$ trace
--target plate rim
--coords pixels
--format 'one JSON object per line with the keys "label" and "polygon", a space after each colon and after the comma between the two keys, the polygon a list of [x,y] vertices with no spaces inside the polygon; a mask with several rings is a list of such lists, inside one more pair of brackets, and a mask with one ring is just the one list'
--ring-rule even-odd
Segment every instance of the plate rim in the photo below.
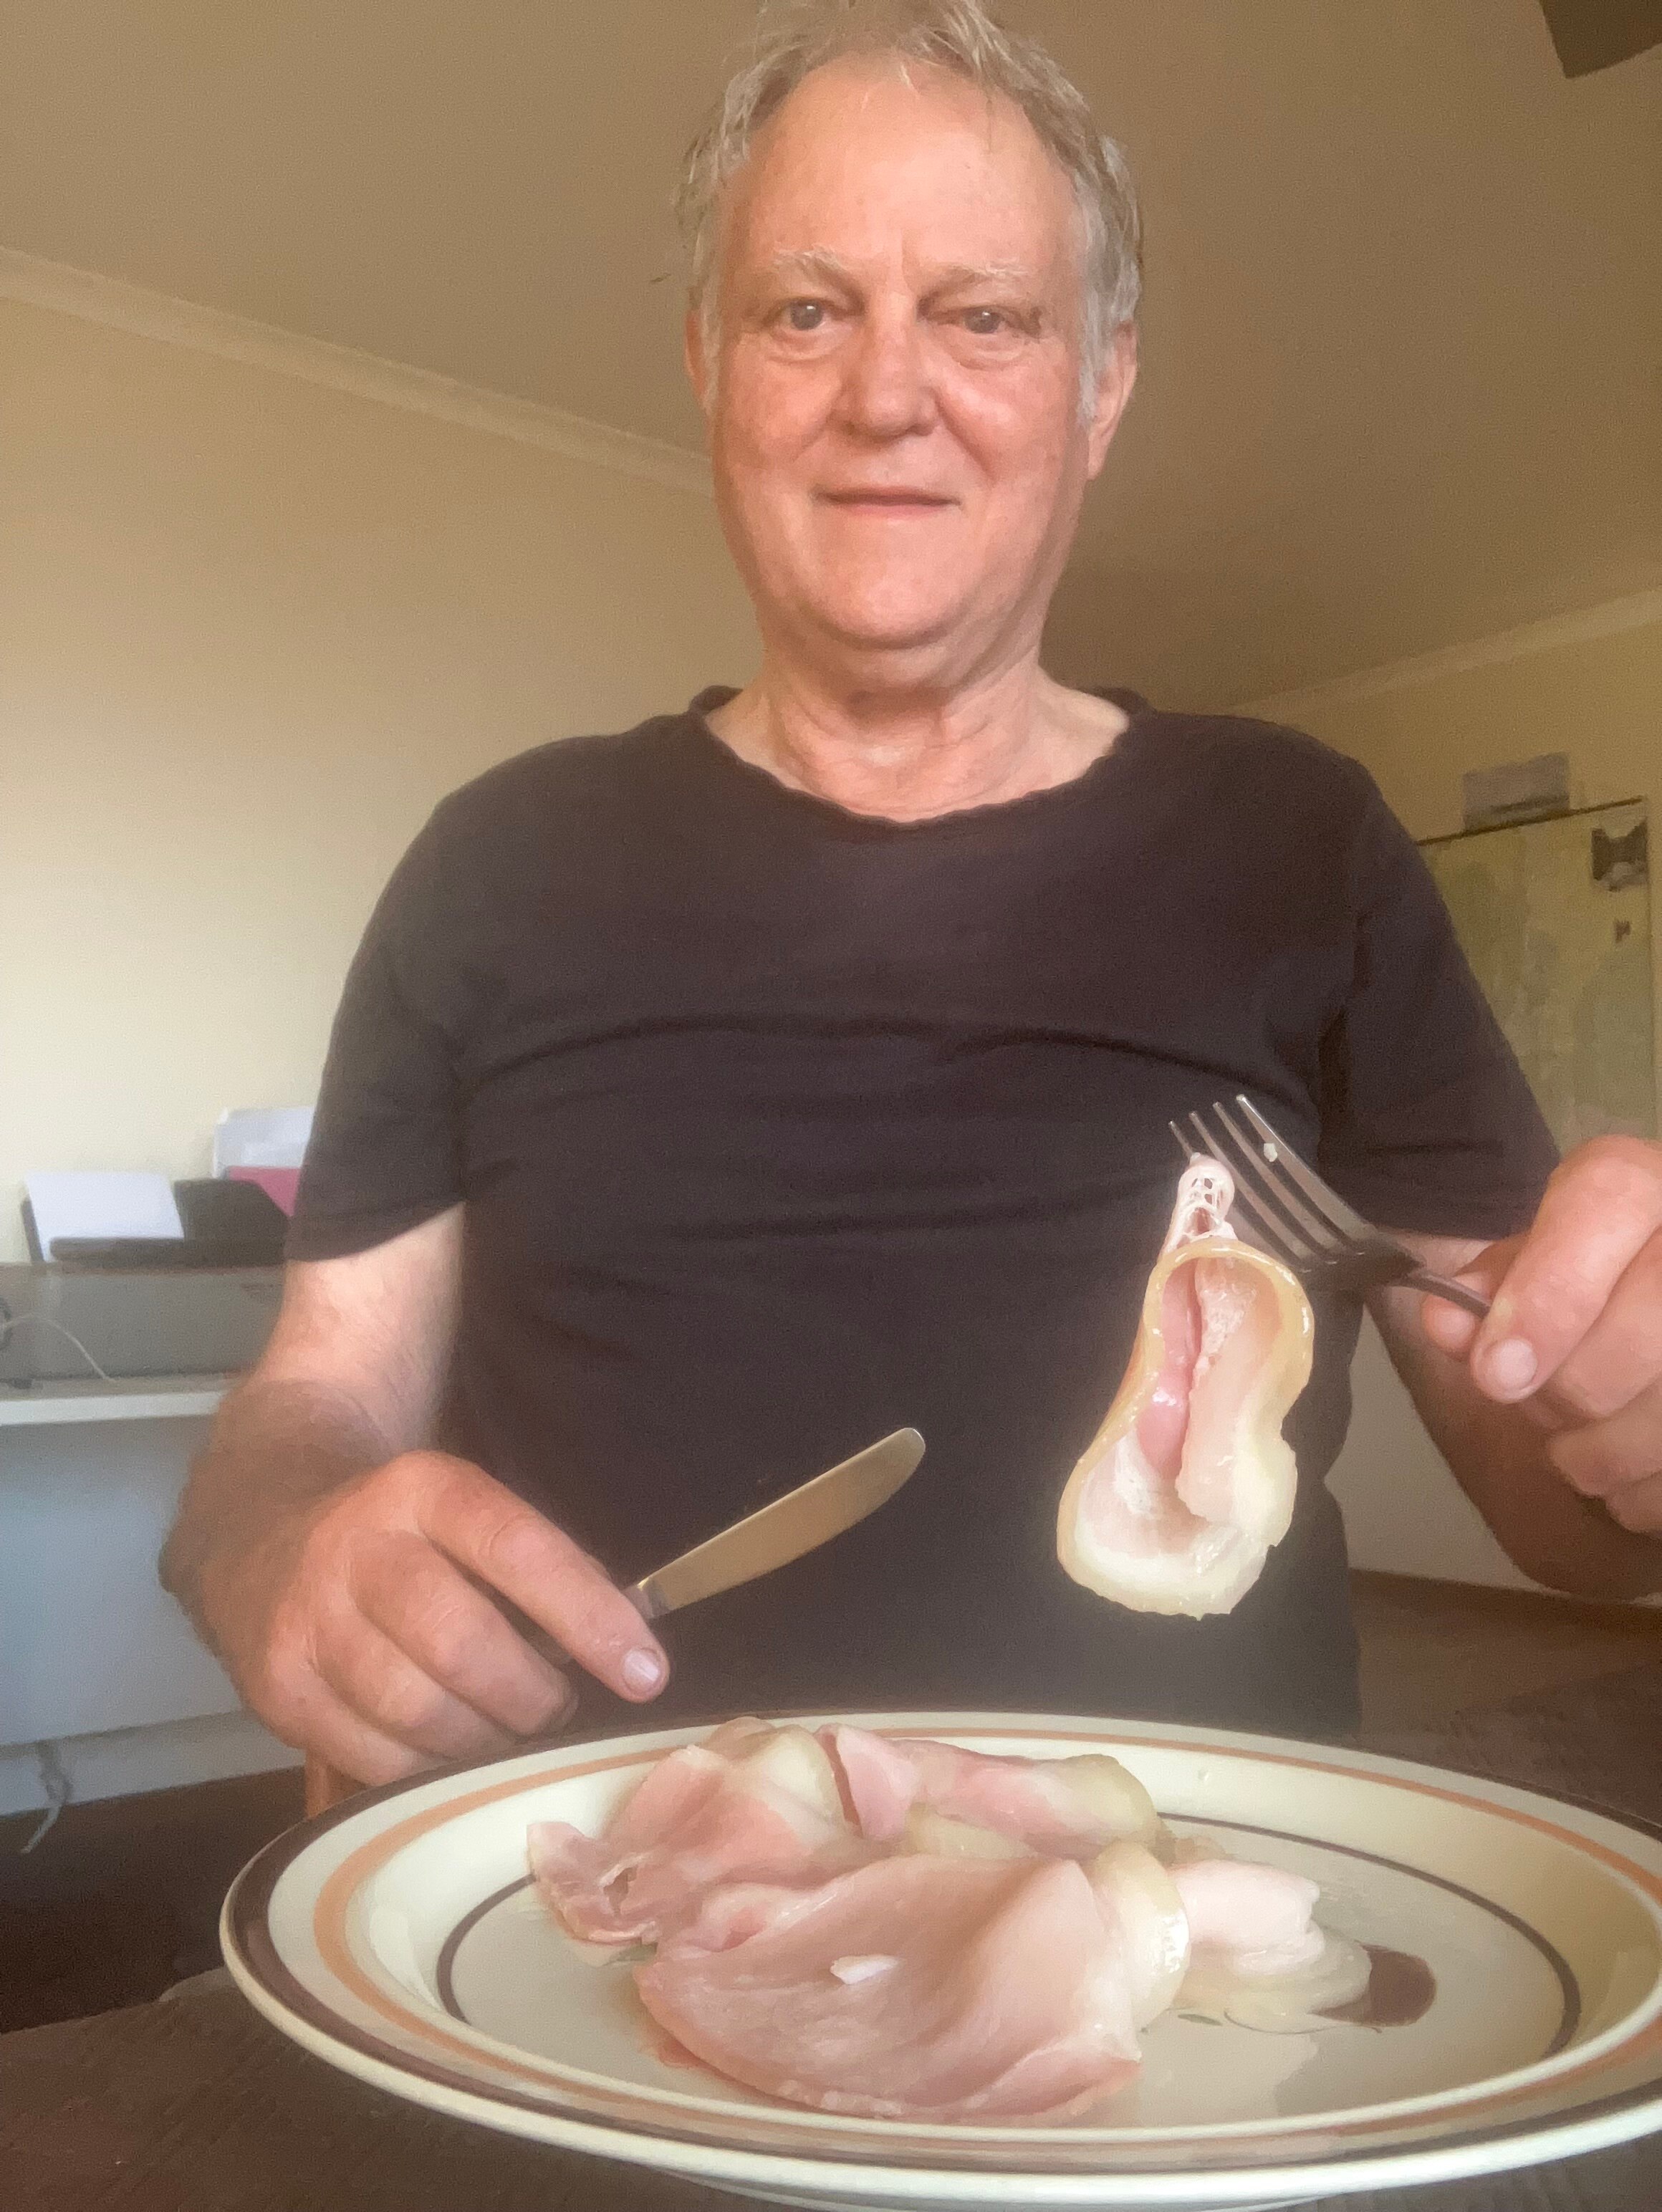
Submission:
{"label": "plate rim", "polygon": [[[409,2100],[524,2136],[715,2181],[722,2175],[822,2193],[840,2177],[844,2186],[925,2199],[942,2185],[963,2199],[1005,2199],[1018,2187],[1034,2203],[1111,2204],[1285,2202],[1288,2187],[1342,2193],[1362,2187],[1496,2172],[1631,2140],[1662,2126],[1662,2076],[1543,2116],[1451,2124],[1438,2139],[1387,2147],[1367,2142],[1318,2154],[1188,2169],[1123,2165],[1114,2145],[1115,2164],[1091,2169],[995,2165],[874,2137],[864,2148],[761,2149],[709,2132],[575,2109],[555,2086],[521,2092],[404,2050],[341,2016],[287,1966],[269,1929],[268,1909],[279,1879],[333,1830],[414,1793],[484,1782],[536,1760],[581,1766],[584,1755],[641,1759],[696,1741],[710,1723],[690,1723],[661,1729],[557,1739],[490,1762],[461,1762],[368,1790],[272,1839],[235,1878],[221,1916],[222,1945],[234,1981],[264,2018],[328,2063]],[[1609,1857],[1608,1846],[1541,1816],[1569,1809],[1652,1844],[1662,1844],[1662,1826],[1611,1807],[1461,1770],[1346,1746],[1104,1716],[897,1711],[848,1716],[795,1712],[766,1717],[801,1722],[846,1717],[911,1733],[1070,1735],[1183,1752],[1251,1756],[1369,1780],[1415,1782],[1497,1814],[1528,1816],[1595,1856]],[[1647,1904],[1661,1923],[1662,1876],[1650,1874]],[[1662,2038],[1653,2015],[1639,2048]],[[1321,2115],[1311,2115],[1307,2132],[1319,2134]]]}

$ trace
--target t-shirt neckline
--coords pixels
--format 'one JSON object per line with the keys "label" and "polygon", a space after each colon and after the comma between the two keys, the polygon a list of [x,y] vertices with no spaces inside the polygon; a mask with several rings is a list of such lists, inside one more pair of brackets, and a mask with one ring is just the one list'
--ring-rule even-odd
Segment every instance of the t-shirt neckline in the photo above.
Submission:
{"label": "t-shirt neckline", "polygon": [[740,756],[716,733],[708,720],[708,712],[737,695],[730,687],[711,687],[697,694],[678,720],[703,757],[712,757],[716,769],[740,780],[753,795],[805,821],[814,820],[847,834],[897,839],[970,834],[1069,811],[1118,772],[1134,738],[1140,742],[1155,710],[1145,700],[1127,709],[1127,726],[1105,750],[1072,778],[1009,799],[989,801],[904,822],[848,808],[836,801],[788,785],[768,769]]}

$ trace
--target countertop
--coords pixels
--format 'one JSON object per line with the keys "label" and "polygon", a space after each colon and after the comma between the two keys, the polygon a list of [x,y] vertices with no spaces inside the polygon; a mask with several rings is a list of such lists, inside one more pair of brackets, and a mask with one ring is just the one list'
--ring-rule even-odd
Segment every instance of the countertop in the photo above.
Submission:
{"label": "countertop", "polygon": [[235,1378],[224,1375],[209,1375],[39,1382],[22,1387],[0,1382],[0,1427],[113,1422],[210,1416],[215,1412]]}

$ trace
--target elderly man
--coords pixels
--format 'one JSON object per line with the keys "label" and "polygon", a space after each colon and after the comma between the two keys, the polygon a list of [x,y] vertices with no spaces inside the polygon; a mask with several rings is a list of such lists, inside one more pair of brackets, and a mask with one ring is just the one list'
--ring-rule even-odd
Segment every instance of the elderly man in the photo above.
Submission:
{"label": "elderly man", "polygon": [[254,1706],[281,1735],[371,1782],[557,1728],[582,1697],[591,1719],[665,1692],[669,1663],[618,1585],[895,1425],[917,1424],[928,1456],[891,1506],[797,1565],[677,1619],[665,1715],[811,1705],[1012,1705],[1338,1731],[1355,1719],[1355,1673],[1340,1518],[1322,1483],[1343,1437],[1358,1306],[1319,1302],[1315,1376],[1288,1423],[1301,1473],[1294,1528],[1233,1613],[1198,1623],[1128,1614],[1068,1583],[1053,1550],[1058,1489],[1116,1386],[1173,1187],[1167,1118],[1238,1088],[1253,1094],[1357,1206],[1497,1297],[1488,1323],[1397,1291],[1374,1308],[1428,1428],[1513,1558],[1564,1589],[1631,1595],[1662,1586],[1662,1157],[1638,1141],[1593,1145],[1560,1167],[1409,842],[1356,766],[1284,730],[1112,704],[1059,686],[1038,664],[1044,611],[1134,380],[1137,225],[1123,167],[1055,65],[963,0],[797,16],[737,80],[691,161],[689,368],[709,419],[720,511],[764,640],[755,679],[620,735],[567,740],[511,760],[441,805],[385,893],[351,973],[335,1031],[279,1325],[196,1468],[164,1571]]}

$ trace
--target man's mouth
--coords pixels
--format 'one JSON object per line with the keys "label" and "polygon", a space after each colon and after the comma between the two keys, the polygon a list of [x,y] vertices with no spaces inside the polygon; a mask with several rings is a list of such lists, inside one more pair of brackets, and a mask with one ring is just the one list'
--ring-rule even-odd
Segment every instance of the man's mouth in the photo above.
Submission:
{"label": "man's mouth", "polygon": [[852,487],[819,491],[818,495],[824,502],[846,509],[904,514],[937,512],[957,503],[950,496],[918,489],[887,487]]}

